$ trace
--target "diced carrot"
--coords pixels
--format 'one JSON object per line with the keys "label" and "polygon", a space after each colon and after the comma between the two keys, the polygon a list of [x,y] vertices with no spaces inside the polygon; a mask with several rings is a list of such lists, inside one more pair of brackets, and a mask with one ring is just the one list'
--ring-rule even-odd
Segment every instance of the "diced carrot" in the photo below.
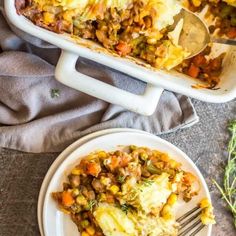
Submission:
{"label": "diced carrot", "polygon": [[168,162],[169,166],[174,169],[175,168],[179,168],[181,165],[182,164],[172,159],[171,158]]}
{"label": "diced carrot", "polygon": [[131,51],[131,49],[130,44],[129,46],[126,42],[120,41],[116,47],[117,50],[120,55],[124,56],[130,53]]}
{"label": "diced carrot", "polygon": [[186,172],[183,179],[184,179],[184,182],[190,185],[196,181],[196,177],[192,174],[190,172]]}
{"label": "diced carrot", "polygon": [[151,156],[149,159],[151,160],[153,164],[157,162],[158,162],[159,158],[158,158],[155,156]]}
{"label": "diced carrot", "polygon": [[187,72],[188,75],[194,78],[197,78],[200,72],[200,71],[199,67],[196,66],[192,63],[189,68]]}
{"label": "diced carrot", "polygon": [[200,55],[198,55],[193,58],[193,64],[198,67],[199,67],[203,66],[207,64],[207,61],[204,55],[198,54]]}
{"label": "diced carrot", "polygon": [[120,162],[120,166],[123,167],[127,166],[130,160],[130,157],[128,155],[124,155],[123,157],[122,155]]}
{"label": "diced carrot", "polygon": [[74,204],[75,201],[72,196],[70,192],[66,191],[62,192],[62,203],[65,207],[69,207]]}
{"label": "diced carrot", "polygon": [[169,162],[170,158],[168,155],[169,154],[163,153],[164,154],[160,155],[161,160],[165,162]]}
{"label": "diced carrot", "polygon": [[88,162],[86,166],[86,173],[91,175],[97,177],[98,175],[101,171],[101,167],[99,163],[93,162]]}
{"label": "diced carrot", "polygon": [[227,37],[231,39],[232,39],[236,38],[236,27],[231,27],[227,33],[226,34]]}
{"label": "diced carrot", "polygon": [[114,201],[114,196],[111,194],[106,194],[106,199],[107,203],[114,203],[115,199]]}

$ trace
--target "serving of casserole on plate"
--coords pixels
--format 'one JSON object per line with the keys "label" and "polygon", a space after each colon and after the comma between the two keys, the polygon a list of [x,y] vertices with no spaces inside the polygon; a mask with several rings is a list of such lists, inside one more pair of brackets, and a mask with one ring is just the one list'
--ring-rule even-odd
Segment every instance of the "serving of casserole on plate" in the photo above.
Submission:
{"label": "serving of casserole on plate", "polygon": [[43,209],[43,224],[45,236],[56,235],[60,236],[69,235],[80,235],[84,236],[93,235],[114,235],[139,236],[163,235],[174,236],[179,234],[179,224],[177,219],[185,213],[198,205],[203,209],[200,218],[205,226],[197,235],[202,236],[211,236],[211,225],[215,223],[211,204],[209,191],[203,178],[196,166],[186,155],[173,145],[153,135],[129,132],[118,132],[97,137],[83,144],[66,157],[57,168],[52,176],[45,194]]}
{"label": "serving of casserole on plate", "polygon": [[[210,9],[208,14],[217,18],[216,26],[211,26],[212,31],[218,31],[222,34],[233,37],[234,31],[234,17],[229,19],[231,26],[225,29],[225,16],[219,16],[215,8],[219,6],[224,10],[226,6],[231,9],[223,11],[234,12],[234,4],[228,5],[222,1],[217,1],[213,4],[206,1],[191,1],[191,2],[172,0],[165,1],[161,0],[156,1],[150,0],[105,0],[101,1],[57,0],[52,1],[44,0],[11,0],[5,2],[5,7],[8,18],[18,28],[56,45],[64,50],[56,70],[56,78],[60,81],[69,86],[110,102],[121,105],[143,114],[151,114],[154,110],[163,88],[188,95],[209,102],[224,102],[234,98],[236,92],[235,83],[233,75],[236,70],[234,57],[235,51],[233,47],[224,47],[217,45],[211,45],[202,53],[191,59],[185,60],[189,55],[189,51],[179,45],[178,40],[182,27],[181,20],[173,30],[168,27],[174,23],[174,18],[184,6],[193,11],[201,11],[207,5]],[[134,95],[86,76],[76,71],[74,66],[78,57],[77,55],[83,56],[133,76],[148,83],[147,92],[143,95]],[[198,82],[190,77],[199,78]]]}
{"label": "serving of casserole on plate", "polygon": [[[68,181],[63,184],[63,191],[52,193],[52,196],[57,203],[59,207],[64,213],[69,214],[77,226],[82,236],[97,235],[95,236],[131,235],[129,236],[142,235],[154,236],[163,235],[177,235],[179,226],[175,216],[175,206],[181,197],[188,203],[194,196],[198,194],[200,187],[197,179],[192,173],[181,170],[181,164],[170,158],[167,153],[163,153],[157,150],[152,150],[148,148],[130,145],[126,151],[118,150],[111,152],[101,151],[93,152],[82,159],[80,163],[73,168],[68,176]],[[200,218],[204,224],[215,224],[211,203],[207,199],[203,199],[199,204],[203,209]]]}

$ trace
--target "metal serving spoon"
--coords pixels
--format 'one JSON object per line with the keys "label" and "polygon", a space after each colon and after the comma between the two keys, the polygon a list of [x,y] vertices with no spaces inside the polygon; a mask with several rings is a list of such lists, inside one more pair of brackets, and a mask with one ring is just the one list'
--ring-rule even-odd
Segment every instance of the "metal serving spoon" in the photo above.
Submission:
{"label": "metal serving spoon", "polygon": [[182,47],[187,49],[190,53],[191,54],[187,57],[190,58],[198,54],[203,51],[210,42],[232,45],[236,45],[236,40],[227,39],[219,38],[215,38],[210,35],[207,25],[195,14],[183,8],[179,14],[175,16],[175,23],[170,27],[175,27],[181,18],[182,20],[183,18],[183,27],[179,37],[179,43]]}

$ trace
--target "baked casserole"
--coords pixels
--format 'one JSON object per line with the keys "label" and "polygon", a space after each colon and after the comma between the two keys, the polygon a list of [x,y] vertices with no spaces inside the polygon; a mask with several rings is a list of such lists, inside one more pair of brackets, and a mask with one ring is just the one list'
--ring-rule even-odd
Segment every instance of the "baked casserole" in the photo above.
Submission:
{"label": "baked casserole", "polygon": [[[16,8],[19,14],[23,15],[39,26],[58,33],[68,33],[74,38],[79,37],[97,42],[102,45],[108,50],[121,56],[128,56],[142,60],[155,68],[169,70],[173,68],[192,77],[201,79],[206,82],[209,88],[213,88],[218,84],[221,71],[224,54],[214,59],[209,56],[211,51],[210,47],[196,57],[189,60],[184,60],[189,56],[189,52],[178,44],[180,32],[182,28],[181,20],[173,30],[170,26],[174,23],[174,18],[181,10],[183,6],[187,7],[193,11],[200,11],[208,4],[213,15],[222,20],[215,12],[215,8],[225,6],[234,12],[235,10],[233,1],[209,0],[191,0],[187,1],[169,0],[73,0],[16,0]],[[236,29],[231,27],[229,35],[233,35],[232,31]],[[223,29],[224,22],[219,27]]]}

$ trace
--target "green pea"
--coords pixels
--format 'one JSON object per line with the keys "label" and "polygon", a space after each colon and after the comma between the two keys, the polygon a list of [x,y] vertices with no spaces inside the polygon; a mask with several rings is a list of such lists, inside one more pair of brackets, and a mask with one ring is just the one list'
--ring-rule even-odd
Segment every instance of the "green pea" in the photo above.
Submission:
{"label": "green pea", "polygon": [[148,173],[149,172],[152,174],[161,174],[162,172],[162,170],[158,168],[156,168],[150,161],[147,166]]}
{"label": "green pea", "polygon": [[88,220],[85,220],[81,221],[81,225],[84,229],[85,228],[89,226],[89,221]]}
{"label": "green pea", "polygon": [[231,6],[227,5],[225,5],[222,9],[220,13],[220,16],[223,18],[227,18],[230,14],[231,13],[233,8]]}
{"label": "green pea", "polygon": [[133,151],[137,149],[138,148],[134,145],[130,145],[129,147],[131,152],[132,151]]}
{"label": "green pea", "polygon": [[140,153],[139,156],[143,161],[144,159],[144,161],[148,159],[148,154],[146,153]]}
{"label": "green pea", "polygon": [[231,20],[231,24],[232,26],[236,26],[236,17],[232,17]]}

